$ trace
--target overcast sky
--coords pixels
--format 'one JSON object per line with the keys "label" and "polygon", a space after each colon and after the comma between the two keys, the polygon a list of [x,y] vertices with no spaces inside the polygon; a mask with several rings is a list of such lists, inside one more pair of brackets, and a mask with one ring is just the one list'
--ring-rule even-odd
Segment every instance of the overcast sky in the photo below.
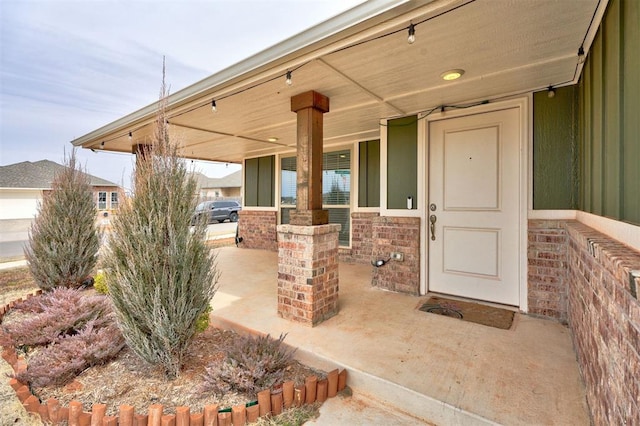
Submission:
{"label": "overcast sky", "polygon": [[[175,92],[358,4],[363,0],[138,0],[134,1],[114,0],[0,0],[0,165],[26,161],[52,160],[63,164],[65,152],[71,151],[70,141],[156,101],[158,97],[162,75],[162,57],[166,57],[166,79],[171,91]],[[130,155],[103,152],[95,153],[83,149],[78,151],[79,158],[89,173],[128,187],[134,158]],[[236,166],[199,162],[196,167],[210,177],[219,177],[240,169]]]}

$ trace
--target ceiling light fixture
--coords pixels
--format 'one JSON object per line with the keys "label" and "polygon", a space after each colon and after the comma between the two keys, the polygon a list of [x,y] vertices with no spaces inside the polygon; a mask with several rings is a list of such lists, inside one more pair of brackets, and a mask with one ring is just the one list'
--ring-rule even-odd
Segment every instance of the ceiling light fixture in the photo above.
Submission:
{"label": "ceiling light fixture", "polygon": [[548,89],[548,98],[552,98],[555,97],[555,89],[551,86],[549,86]]}
{"label": "ceiling light fixture", "polygon": [[291,71],[287,71],[286,76],[286,84],[290,86],[292,85],[292,75]]}
{"label": "ceiling light fixture", "polygon": [[132,132],[129,132],[128,137],[129,141],[132,141]]}
{"label": "ceiling light fixture", "polygon": [[450,81],[455,80],[461,77],[465,72],[464,70],[460,69],[453,69],[445,72],[441,74],[441,78],[446,81]]}
{"label": "ceiling light fixture", "polygon": [[268,140],[268,142],[277,142],[278,140],[278,138],[276,137],[270,137],[266,140]]}
{"label": "ceiling light fixture", "polygon": [[217,110],[216,101],[214,100],[211,101],[211,106],[212,112],[216,112]]}
{"label": "ceiling light fixture", "polygon": [[100,149],[104,149],[105,143],[103,140],[100,144]]}
{"label": "ceiling light fixture", "polygon": [[411,23],[408,29],[408,38],[407,40],[409,44],[413,44],[414,43],[416,39],[415,34],[415,25],[412,23]]}

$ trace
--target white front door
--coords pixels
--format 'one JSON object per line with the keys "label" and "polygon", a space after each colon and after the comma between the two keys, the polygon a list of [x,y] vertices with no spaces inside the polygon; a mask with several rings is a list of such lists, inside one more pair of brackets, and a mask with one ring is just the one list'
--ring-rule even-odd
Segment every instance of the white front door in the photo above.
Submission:
{"label": "white front door", "polygon": [[426,236],[429,246],[428,291],[517,306],[519,302],[519,244],[520,166],[520,112],[519,107],[429,122],[429,199]]}

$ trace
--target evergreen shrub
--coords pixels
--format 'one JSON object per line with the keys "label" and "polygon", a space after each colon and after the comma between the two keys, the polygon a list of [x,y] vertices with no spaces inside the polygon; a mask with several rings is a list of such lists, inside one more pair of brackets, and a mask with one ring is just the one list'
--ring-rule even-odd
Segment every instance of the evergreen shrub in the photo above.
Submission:
{"label": "evergreen shrub", "polygon": [[166,100],[164,82],[154,136],[149,146],[138,154],[134,178],[134,195],[120,207],[118,216],[112,222],[113,231],[105,253],[104,265],[109,293],[117,314],[118,324],[129,347],[140,357],[148,363],[161,366],[169,379],[179,374],[187,348],[195,333],[197,320],[206,310],[216,290],[217,280],[215,257],[205,243],[206,225],[203,221],[190,226],[191,218],[197,204],[196,181],[188,175],[184,160],[179,157],[177,144],[171,139],[164,109]]}
{"label": "evergreen shrub", "polygon": [[25,255],[31,273],[37,285],[45,291],[58,287],[78,288],[82,286],[96,264],[100,241],[98,226],[96,222],[97,212],[88,176],[77,163],[74,150],[65,162],[66,167],[56,174],[52,183],[52,191],[44,196],[29,232],[28,243],[25,247]]}

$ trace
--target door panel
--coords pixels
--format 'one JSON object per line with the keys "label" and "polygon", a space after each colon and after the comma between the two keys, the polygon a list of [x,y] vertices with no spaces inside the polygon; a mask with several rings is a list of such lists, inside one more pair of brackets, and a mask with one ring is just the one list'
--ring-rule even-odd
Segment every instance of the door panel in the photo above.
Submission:
{"label": "door panel", "polygon": [[518,306],[519,298],[519,246],[520,163],[519,159],[520,141],[519,108],[505,110],[435,121],[429,123],[429,205],[435,205],[435,210],[428,213],[435,218],[433,232],[429,229],[429,259],[428,263],[429,291]]}
{"label": "door panel", "polygon": [[495,210],[499,208],[499,152],[498,126],[494,126],[484,128],[447,132],[444,142],[443,152],[444,158],[444,182],[456,182],[456,185],[444,185],[444,208],[449,211],[458,210]]}
{"label": "door panel", "polygon": [[[500,230],[463,228],[459,227],[445,227],[443,233],[444,259],[443,272],[454,274],[465,274],[482,278],[499,278],[500,266]],[[459,253],[467,253],[460,257]]]}

